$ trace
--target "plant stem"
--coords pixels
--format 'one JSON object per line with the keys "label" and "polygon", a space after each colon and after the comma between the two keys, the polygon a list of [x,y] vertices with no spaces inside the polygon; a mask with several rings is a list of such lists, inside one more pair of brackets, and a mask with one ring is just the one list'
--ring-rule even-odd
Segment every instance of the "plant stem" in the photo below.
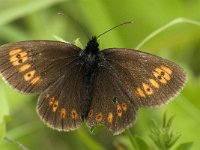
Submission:
{"label": "plant stem", "polygon": [[138,44],[138,46],[136,46],[136,49],[139,49],[146,43],[155,36],[161,32],[172,26],[173,26],[179,23],[187,23],[195,25],[200,26],[200,22],[198,21],[193,20],[185,18],[179,17],[181,18],[177,18],[173,20],[167,24],[154,31],[143,40],[143,41]]}
{"label": "plant stem", "polygon": [[89,136],[88,137],[87,133],[84,133],[86,132],[82,129],[79,129],[77,132],[79,136],[83,141],[86,145],[87,143],[88,148],[92,150],[95,150],[93,149],[98,150],[105,150],[101,145],[94,140]]}

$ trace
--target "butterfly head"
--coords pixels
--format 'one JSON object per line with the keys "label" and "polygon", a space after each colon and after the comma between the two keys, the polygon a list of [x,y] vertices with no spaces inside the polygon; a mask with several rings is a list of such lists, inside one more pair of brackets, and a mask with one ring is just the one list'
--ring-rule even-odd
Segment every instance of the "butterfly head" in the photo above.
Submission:
{"label": "butterfly head", "polygon": [[89,39],[89,43],[88,41],[86,48],[85,47],[84,52],[87,54],[91,54],[95,55],[98,54],[99,50],[98,45],[99,47],[99,43],[97,41],[97,37],[95,36],[94,35],[90,41]]}

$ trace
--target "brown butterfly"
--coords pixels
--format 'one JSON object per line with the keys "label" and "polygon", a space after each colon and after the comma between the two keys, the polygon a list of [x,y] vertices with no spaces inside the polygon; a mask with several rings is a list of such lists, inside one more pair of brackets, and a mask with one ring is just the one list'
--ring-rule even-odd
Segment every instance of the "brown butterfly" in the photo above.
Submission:
{"label": "brown butterfly", "polygon": [[37,112],[41,119],[49,126],[54,129],[61,131],[66,131],[73,130],[80,127],[85,120],[89,127],[94,127],[99,124],[103,124],[114,134],[118,134],[122,132],[135,121],[137,111],[139,107],[155,107],[164,104],[177,95],[183,87],[186,80],[186,75],[182,68],[170,61],[154,55],[131,49],[119,48],[111,48],[100,51],[98,47],[97,37],[92,37],[83,50],[72,44],[55,41],[26,41],[2,45],[0,48],[0,73],[6,82],[19,92],[26,93],[36,93],[40,94],[37,106]]}

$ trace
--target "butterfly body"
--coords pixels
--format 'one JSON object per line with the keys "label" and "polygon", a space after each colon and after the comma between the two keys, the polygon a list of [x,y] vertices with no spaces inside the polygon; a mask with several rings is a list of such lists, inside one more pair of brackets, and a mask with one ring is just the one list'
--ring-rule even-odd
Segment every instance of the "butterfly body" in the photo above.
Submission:
{"label": "butterfly body", "polygon": [[105,49],[100,51],[98,47],[97,37],[93,37],[87,44],[83,50],[72,44],[54,41],[27,41],[8,44],[0,46],[0,74],[9,85],[18,91],[24,93],[40,93],[37,105],[37,112],[41,119],[49,126],[54,129],[61,131],[69,131],[80,127],[84,120],[89,127],[94,127],[99,124],[103,124],[114,134],[118,134],[122,132],[135,121],[137,111],[139,107],[156,107],[166,103],[180,92],[184,85],[186,80],[186,75],[183,69],[176,64],[170,61],[154,55],[131,49],[119,48],[113,48]]}
{"label": "butterfly body", "polygon": [[102,59],[99,53],[99,47],[98,49],[99,43],[98,45],[96,37],[93,37],[88,43],[86,47],[79,55],[83,65],[84,77],[84,92],[80,95],[82,95],[81,105],[82,109],[82,118],[86,118],[88,114],[92,99],[92,91],[95,74],[95,72],[97,68],[100,63],[100,59],[101,61]]}

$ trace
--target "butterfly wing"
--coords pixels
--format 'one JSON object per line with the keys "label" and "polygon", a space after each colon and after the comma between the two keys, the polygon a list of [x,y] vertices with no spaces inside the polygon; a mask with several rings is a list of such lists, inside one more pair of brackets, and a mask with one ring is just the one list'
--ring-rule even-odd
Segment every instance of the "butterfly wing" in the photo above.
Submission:
{"label": "butterfly wing", "polygon": [[62,131],[66,131],[73,130],[79,127],[83,123],[82,119],[81,114],[82,116],[81,107],[81,91],[83,91],[83,69],[81,63],[77,62],[68,69],[66,70],[65,75],[61,76],[54,84],[50,85],[48,89],[47,89],[40,95],[39,100],[37,106],[37,110],[38,114],[43,121],[50,127],[57,130]]}
{"label": "butterfly wing", "polygon": [[65,71],[69,65],[74,63],[78,59],[78,55],[81,49],[71,44],[61,42],[51,41],[25,41],[21,42],[6,44],[0,47],[0,73],[7,83],[20,92],[25,93],[39,93],[45,89],[63,75]]}
{"label": "butterfly wing", "polygon": [[136,103],[140,106],[153,107],[158,106],[165,103],[177,95],[183,87],[186,81],[186,75],[182,68],[176,64],[170,61],[157,56],[142,52],[134,50],[128,49],[108,49],[103,51],[105,58],[110,64],[114,70],[118,71],[118,80],[123,83],[123,88],[128,92],[130,97],[131,97],[131,101]]}
{"label": "butterfly wing", "polygon": [[87,120],[87,125],[90,127],[94,127],[99,124],[103,124],[104,125],[114,134],[118,134],[124,131],[124,129],[128,127],[131,123],[133,123],[136,117],[137,108],[138,108],[136,104],[132,103],[130,98],[127,94],[122,87],[122,85],[118,82],[117,78],[117,74],[111,70],[110,66],[108,66],[109,64],[104,65],[106,66],[103,65],[98,68],[96,74],[94,81],[93,94],[93,98],[88,116],[86,120]]}

